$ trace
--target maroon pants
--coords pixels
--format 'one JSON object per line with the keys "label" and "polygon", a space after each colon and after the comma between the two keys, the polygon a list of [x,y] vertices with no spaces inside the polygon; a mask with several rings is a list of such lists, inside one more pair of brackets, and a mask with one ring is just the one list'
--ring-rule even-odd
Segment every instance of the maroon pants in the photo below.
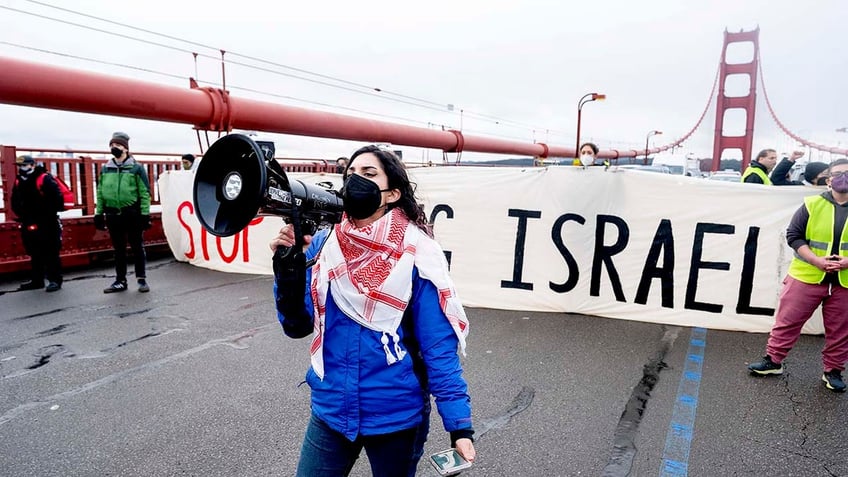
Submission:
{"label": "maroon pants", "polygon": [[807,284],[788,276],[784,280],[784,285],[780,295],[775,323],[770,333],[767,345],[767,353],[776,364],[782,362],[799,338],[803,325],[807,322],[819,305],[822,305],[823,322],[825,330],[825,344],[822,354],[824,371],[843,370],[848,359],[848,289],[838,285],[821,284],[815,285]]}

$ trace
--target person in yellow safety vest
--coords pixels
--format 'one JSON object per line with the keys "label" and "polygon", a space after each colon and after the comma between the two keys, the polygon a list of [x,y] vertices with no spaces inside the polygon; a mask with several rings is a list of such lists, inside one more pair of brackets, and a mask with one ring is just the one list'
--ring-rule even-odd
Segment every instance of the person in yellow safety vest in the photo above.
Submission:
{"label": "person in yellow safety vest", "polygon": [[741,176],[741,182],[746,183],[752,183],[770,185],[774,185],[769,177],[769,173],[773,170],[777,163],[777,152],[773,149],[763,149],[758,154],[755,160],[751,161],[750,165],[746,169]]}
{"label": "person in yellow safety vest", "polygon": [[848,159],[837,159],[828,168],[827,184],[829,189],[819,195],[806,197],[803,205],[794,213],[786,232],[787,242],[795,251],[780,296],[774,325],[769,336],[765,355],[761,361],[749,365],[748,370],[755,375],[778,375],[784,372],[784,360],[800,336],[802,327],[821,304],[825,335],[825,345],[822,352],[823,370],[822,380],[827,388],[835,392],[844,392],[846,387],[841,376],[848,358]]}

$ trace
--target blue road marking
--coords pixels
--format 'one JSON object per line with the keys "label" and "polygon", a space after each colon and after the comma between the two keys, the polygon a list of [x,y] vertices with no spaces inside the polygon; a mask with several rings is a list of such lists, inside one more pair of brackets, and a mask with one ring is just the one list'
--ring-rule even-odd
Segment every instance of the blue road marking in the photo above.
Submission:
{"label": "blue road marking", "polygon": [[706,343],[706,328],[693,328],[690,339],[689,348],[678,388],[677,397],[668,430],[666,442],[662,458],[662,465],[659,473],[659,477],[684,477],[688,475],[688,464],[691,441],[693,436],[700,381]]}

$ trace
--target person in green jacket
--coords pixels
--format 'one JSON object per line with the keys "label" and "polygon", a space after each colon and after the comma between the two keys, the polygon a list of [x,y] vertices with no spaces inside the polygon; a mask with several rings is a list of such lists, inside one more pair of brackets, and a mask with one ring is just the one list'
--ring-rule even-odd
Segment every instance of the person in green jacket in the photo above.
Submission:
{"label": "person in green jacket", "polygon": [[149,180],[145,170],[129,152],[129,136],[122,132],[115,132],[112,136],[109,145],[113,157],[102,167],[97,185],[95,225],[99,230],[108,230],[115,254],[116,279],[110,286],[104,289],[104,293],[122,292],[127,290],[127,255],[126,250],[128,242],[133,254],[135,272],[139,292],[148,292],[150,288],[146,280],[146,257],[143,245],[143,232],[151,227],[150,210],[150,191]]}

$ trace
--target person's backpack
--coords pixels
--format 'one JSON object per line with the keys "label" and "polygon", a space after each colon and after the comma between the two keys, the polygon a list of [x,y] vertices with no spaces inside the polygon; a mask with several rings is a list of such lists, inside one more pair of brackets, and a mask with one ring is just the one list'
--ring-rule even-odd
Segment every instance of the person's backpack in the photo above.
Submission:
{"label": "person's backpack", "polygon": [[[59,189],[62,194],[63,200],[61,211],[64,211],[74,207],[76,204],[76,197],[72,190],[59,178],[51,175],[51,176],[58,185]],[[45,176],[50,174],[46,172],[39,175],[36,180],[36,185],[39,191],[43,194],[42,187]]]}

